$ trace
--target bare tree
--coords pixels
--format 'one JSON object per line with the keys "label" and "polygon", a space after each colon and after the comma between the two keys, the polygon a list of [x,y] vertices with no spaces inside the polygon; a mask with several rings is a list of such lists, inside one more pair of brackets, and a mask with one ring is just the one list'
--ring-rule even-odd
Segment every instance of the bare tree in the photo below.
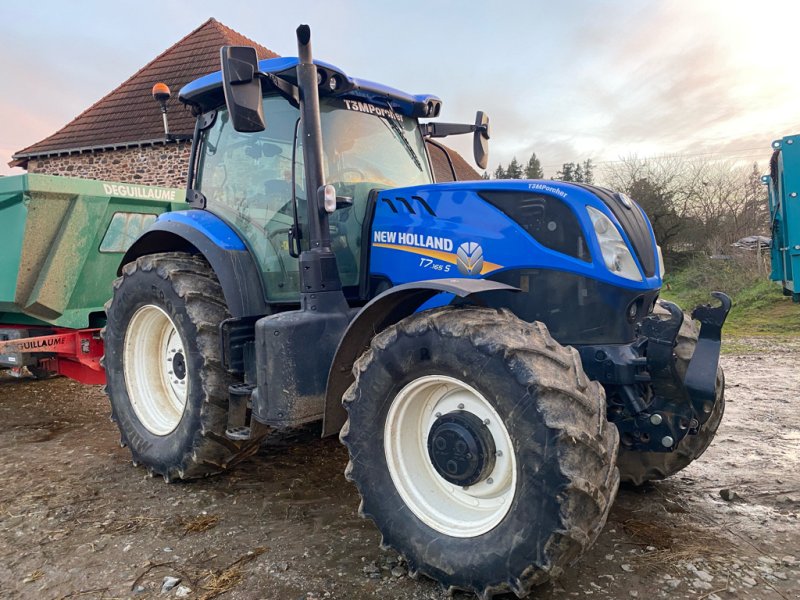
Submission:
{"label": "bare tree", "polygon": [[765,190],[761,184],[757,165],[747,168],[732,163],[707,160],[689,160],[678,157],[641,158],[636,156],[629,156],[607,166],[603,173],[604,182],[611,187],[626,192],[641,204],[651,221],[657,240],[665,252],[687,250],[701,251],[711,254],[726,254],[732,243],[745,236],[765,232],[768,227],[767,223]]}

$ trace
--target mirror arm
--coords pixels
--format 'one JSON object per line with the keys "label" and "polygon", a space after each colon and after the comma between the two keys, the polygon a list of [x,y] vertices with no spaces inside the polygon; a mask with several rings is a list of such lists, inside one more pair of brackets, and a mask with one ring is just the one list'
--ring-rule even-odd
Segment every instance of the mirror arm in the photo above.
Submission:
{"label": "mirror arm", "polygon": [[271,73],[265,73],[260,71],[255,74],[261,79],[268,81],[279,93],[283,97],[291,103],[295,108],[299,108],[300,104],[298,87],[286,81],[279,78]]}
{"label": "mirror arm", "polygon": [[472,124],[442,123],[426,123],[419,126],[424,137],[441,138],[453,135],[469,134],[479,130],[485,130],[487,127],[482,127]]}

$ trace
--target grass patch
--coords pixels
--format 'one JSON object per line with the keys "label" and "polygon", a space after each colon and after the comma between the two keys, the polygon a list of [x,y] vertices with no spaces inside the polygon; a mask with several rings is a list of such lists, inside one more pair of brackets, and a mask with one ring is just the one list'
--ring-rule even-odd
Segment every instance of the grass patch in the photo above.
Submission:
{"label": "grass patch", "polygon": [[780,285],[767,279],[763,273],[759,274],[749,256],[722,261],[706,259],[696,260],[680,271],[666,275],[661,297],[676,303],[687,311],[699,304],[710,302],[709,292],[715,290],[724,292],[732,298],[733,306],[724,328],[725,334],[735,336],[795,337],[800,333],[800,305],[783,295]]}

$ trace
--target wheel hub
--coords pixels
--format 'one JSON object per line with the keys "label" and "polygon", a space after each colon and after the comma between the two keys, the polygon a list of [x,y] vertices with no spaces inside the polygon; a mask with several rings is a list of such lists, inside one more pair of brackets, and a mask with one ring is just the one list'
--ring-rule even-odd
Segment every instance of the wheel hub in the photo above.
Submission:
{"label": "wheel hub", "polygon": [[493,436],[486,425],[480,418],[468,411],[458,410],[443,415],[437,418],[430,430],[427,441],[428,453],[432,464],[439,475],[451,484],[462,486],[470,486],[485,479],[494,470],[496,451]]}
{"label": "wheel hub", "polygon": [[178,352],[172,356],[172,365],[173,371],[176,377],[181,380],[185,379],[186,375],[186,367],[185,358],[182,352]]}

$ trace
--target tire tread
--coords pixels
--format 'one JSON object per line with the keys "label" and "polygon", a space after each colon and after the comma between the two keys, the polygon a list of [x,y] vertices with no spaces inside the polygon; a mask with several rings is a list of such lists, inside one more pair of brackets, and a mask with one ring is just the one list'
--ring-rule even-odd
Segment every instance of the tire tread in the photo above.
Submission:
{"label": "tire tread", "polygon": [[[560,517],[561,529],[553,533],[545,546],[547,550],[539,556],[532,556],[530,565],[521,573],[509,573],[504,583],[468,590],[487,600],[497,594],[511,592],[520,597],[527,595],[533,587],[561,574],[564,568],[584,552],[595,540],[605,523],[619,484],[619,475],[614,463],[619,442],[616,427],[609,427],[605,419],[605,396],[603,388],[586,379],[575,349],[559,346],[542,322],[526,323],[506,309],[464,308],[445,307],[412,315],[375,336],[368,349],[353,365],[354,381],[341,400],[348,411],[348,419],[340,433],[340,439],[351,453],[344,477],[355,483],[362,497],[358,515],[376,522],[363,491],[368,489],[369,471],[353,456],[349,412],[357,399],[361,376],[376,359],[380,350],[389,347],[401,335],[414,337],[434,328],[443,337],[467,337],[474,347],[487,356],[502,352],[511,374],[524,386],[535,380],[539,398],[548,400],[539,403],[545,424],[563,443],[558,456],[561,472],[567,480]],[[412,569],[435,579],[435,574],[423,564],[409,565]],[[385,544],[397,552],[403,551],[389,539],[383,539]],[[451,592],[461,588],[439,581]],[[590,461],[576,460],[576,454],[592,457]]]}
{"label": "tire tread", "polygon": [[[147,466],[149,474],[161,475],[168,483],[179,479],[195,479],[221,472],[258,451],[260,440],[236,441],[226,439],[229,376],[222,367],[218,328],[220,321],[229,316],[221,287],[210,265],[202,257],[178,252],[170,252],[143,256],[123,267],[121,276],[114,281],[114,290],[119,289],[124,279],[133,276],[137,270],[152,271],[171,285],[176,294],[184,299],[186,311],[197,332],[197,343],[202,356],[200,379],[203,389],[203,404],[200,409],[201,426],[195,433],[191,446],[175,464],[165,466],[153,464]],[[130,448],[135,463],[143,463],[124,428],[120,427],[122,443]],[[106,389],[112,408],[112,419],[115,418],[113,391]],[[107,314],[113,302],[113,298],[106,305]],[[105,337],[106,328],[100,334]]]}

